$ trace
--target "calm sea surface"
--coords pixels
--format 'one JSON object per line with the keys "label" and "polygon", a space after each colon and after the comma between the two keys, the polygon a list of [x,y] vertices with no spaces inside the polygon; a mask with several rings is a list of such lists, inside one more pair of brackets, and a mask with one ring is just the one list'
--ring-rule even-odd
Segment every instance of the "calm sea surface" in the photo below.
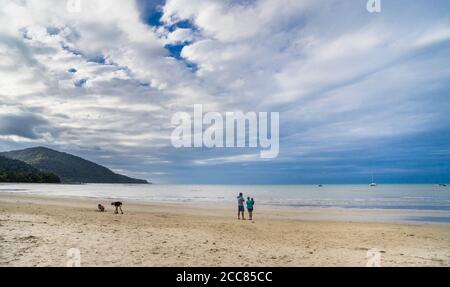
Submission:
{"label": "calm sea surface", "polygon": [[146,185],[104,184],[64,185],[30,184],[0,184],[0,192],[17,193],[37,195],[64,196],[74,196],[98,198],[130,199],[145,202],[197,202],[201,203],[228,202],[234,202],[237,195],[240,191],[246,196],[252,196],[258,204],[297,207],[333,207],[369,209],[373,208],[382,209],[402,209],[450,211],[450,187],[442,187],[431,185],[380,185],[376,187],[371,187],[367,185],[327,185],[320,187],[313,185],[268,185],[260,186],[238,185]]}

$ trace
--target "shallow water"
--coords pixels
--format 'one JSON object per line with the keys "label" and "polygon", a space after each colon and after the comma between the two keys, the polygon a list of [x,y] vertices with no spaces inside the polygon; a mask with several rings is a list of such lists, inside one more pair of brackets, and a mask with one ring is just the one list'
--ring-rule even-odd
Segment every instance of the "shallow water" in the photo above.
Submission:
{"label": "shallow water", "polygon": [[431,185],[380,185],[376,187],[371,187],[367,185],[328,185],[321,187],[313,185],[263,185],[259,186],[241,185],[145,185],[111,184],[56,185],[44,184],[0,184],[0,192],[6,192],[38,195],[71,196],[102,198],[130,199],[145,202],[157,201],[162,202],[196,202],[207,203],[235,201],[237,195],[240,191],[246,196],[252,196],[258,204],[297,207],[332,207],[370,209],[401,209],[424,210],[435,210],[450,211],[450,187],[442,187]]}

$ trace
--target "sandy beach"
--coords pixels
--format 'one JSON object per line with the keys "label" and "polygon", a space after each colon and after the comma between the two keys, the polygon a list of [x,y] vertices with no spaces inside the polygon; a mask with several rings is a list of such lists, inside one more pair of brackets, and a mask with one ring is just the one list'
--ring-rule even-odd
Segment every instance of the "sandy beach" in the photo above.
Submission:
{"label": "sandy beach", "polygon": [[[0,266],[65,266],[68,260],[67,249],[76,248],[81,252],[81,266],[365,266],[367,262],[367,251],[375,248],[381,253],[381,266],[450,266],[450,224],[364,222],[365,215],[374,217],[373,211],[298,209],[280,209],[265,207],[256,209],[254,221],[237,221],[234,206],[220,206],[156,203],[124,203],[125,215],[114,215],[111,206],[107,205],[107,213],[96,212],[96,203],[101,202],[108,204],[107,200],[71,198],[58,198],[0,193]],[[343,220],[329,219],[344,214]],[[325,212],[328,217],[317,216]]]}

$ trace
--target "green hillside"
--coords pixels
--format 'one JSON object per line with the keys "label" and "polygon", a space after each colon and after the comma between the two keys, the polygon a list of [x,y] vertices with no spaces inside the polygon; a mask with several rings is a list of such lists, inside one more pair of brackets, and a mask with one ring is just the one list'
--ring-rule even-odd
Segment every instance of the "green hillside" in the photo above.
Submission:
{"label": "green hillside", "polygon": [[79,157],[69,154],[42,147],[36,147],[27,149],[0,153],[1,156],[22,161],[41,171],[50,172],[54,173],[60,177],[62,182],[69,183],[126,183],[143,184],[148,183],[147,181],[128,177],[123,175],[117,174],[105,167]]}
{"label": "green hillside", "polygon": [[46,172],[41,172],[35,168],[21,161],[7,158],[0,156],[0,182],[30,183],[59,183],[60,181],[59,177],[52,173]]}

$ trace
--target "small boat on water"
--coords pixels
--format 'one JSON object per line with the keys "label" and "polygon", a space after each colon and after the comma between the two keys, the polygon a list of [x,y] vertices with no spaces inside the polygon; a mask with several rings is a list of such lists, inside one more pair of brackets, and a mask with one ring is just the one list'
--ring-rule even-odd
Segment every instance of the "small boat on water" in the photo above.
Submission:
{"label": "small boat on water", "polygon": [[377,186],[377,185],[374,181],[373,174],[372,176],[372,180],[370,186],[373,187]]}

